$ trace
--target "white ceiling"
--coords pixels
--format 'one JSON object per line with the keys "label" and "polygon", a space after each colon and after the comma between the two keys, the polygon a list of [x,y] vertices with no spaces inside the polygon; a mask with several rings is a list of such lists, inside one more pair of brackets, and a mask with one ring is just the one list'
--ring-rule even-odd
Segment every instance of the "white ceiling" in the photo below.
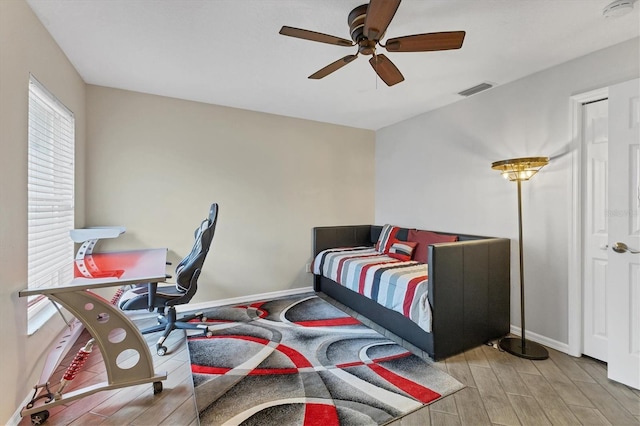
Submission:
{"label": "white ceiling", "polygon": [[640,27],[638,3],[631,14],[617,18],[603,18],[602,10],[611,0],[403,0],[387,31],[386,38],[420,33],[465,30],[466,36],[462,49],[442,52],[386,53],[404,75],[406,81],[389,88],[378,78],[364,56],[321,80],[308,80],[307,76],[357,49],[330,45],[282,36],[277,33],[284,24],[350,39],[346,15],[365,0],[26,0],[76,68],[86,83],[374,130],[463,99],[457,92],[486,81],[501,85],[566,61],[638,36]]}

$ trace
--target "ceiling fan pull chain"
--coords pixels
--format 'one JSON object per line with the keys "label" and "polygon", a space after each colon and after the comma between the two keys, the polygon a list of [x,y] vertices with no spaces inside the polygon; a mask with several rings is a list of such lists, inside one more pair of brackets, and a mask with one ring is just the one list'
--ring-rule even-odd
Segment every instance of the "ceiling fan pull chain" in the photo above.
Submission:
{"label": "ceiling fan pull chain", "polygon": [[375,80],[375,90],[379,89],[378,88],[378,86],[379,76],[377,70],[377,55],[374,49],[373,55],[375,66],[375,71],[376,71],[374,76]]}

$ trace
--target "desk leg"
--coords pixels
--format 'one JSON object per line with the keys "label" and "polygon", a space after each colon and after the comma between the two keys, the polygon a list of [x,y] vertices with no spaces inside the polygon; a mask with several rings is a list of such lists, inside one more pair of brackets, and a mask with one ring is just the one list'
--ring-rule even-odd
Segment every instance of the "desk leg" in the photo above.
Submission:
{"label": "desk leg", "polygon": [[102,390],[106,390],[147,383],[154,382],[154,393],[161,391],[163,385],[160,381],[166,379],[166,374],[154,374],[153,360],[147,343],[133,322],[109,302],[98,295],[89,291],[79,290],[78,291],[53,293],[47,296],[62,305],[81,321],[94,339],[100,350],[104,360],[108,382],[64,394],[58,399],[49,403],[22,410],[21,416],[39,412],[50,407],[75,400]]}

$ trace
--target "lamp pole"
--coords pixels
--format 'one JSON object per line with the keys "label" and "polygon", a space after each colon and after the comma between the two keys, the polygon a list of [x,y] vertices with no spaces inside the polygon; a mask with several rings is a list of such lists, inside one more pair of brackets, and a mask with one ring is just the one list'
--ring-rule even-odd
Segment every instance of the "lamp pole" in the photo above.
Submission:
{"label": "lamp pole", "polygon": [[501,171],[503,175],[511,181],[516,181],[517,185],[518,203],[518,228],[519,250],[520,305],[521,315],[521,338],[505,337],[501,339],[499,345],[501,349],[516,356],[533,360],[543,360],[548,358],[548,351],[541,345],[531,341],[527,341],[525,337],[525,310],[523,236],[522,213],[522,195],[521,184],[523,180],[528,180],[549,162],[547,157],[529,157],[500,161],[492,164],[492,168]]}
{"label": "lamp pole", "polygon": [[517,181],[518,205],[518,216],[519,238],[519,264],[520,286],[520,299],[521,321],[521,343],[522,351],[526,354],[525,325],[525,307],[524,284],[524,271],[523,248],[523,237],[522,214],[521,180],[519,178]]}

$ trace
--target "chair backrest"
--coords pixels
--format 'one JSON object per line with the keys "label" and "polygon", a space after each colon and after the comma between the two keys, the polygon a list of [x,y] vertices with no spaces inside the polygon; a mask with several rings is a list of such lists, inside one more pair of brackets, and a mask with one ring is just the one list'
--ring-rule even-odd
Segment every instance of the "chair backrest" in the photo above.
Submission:
{"label": "chair backrest", "polygon": [[[189,299],[195,294],[197,287],[197,280],[201,272],[204,261],[208,253],[215,231],[219,209],[217,203],[211,205],[208,219],[203,220],[199,227],[194,231],[194,244],[190,253],[180,262],[176,268],[176,287],[181,291],[186,293],[186,298]],[[185,297],[182,297],[183,304]]]}

